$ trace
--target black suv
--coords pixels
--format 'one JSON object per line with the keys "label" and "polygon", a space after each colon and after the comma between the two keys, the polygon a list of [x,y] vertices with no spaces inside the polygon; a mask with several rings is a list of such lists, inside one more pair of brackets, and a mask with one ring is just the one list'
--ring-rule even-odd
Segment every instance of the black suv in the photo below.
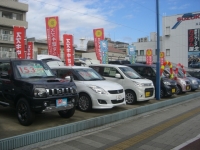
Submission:
{"label": "black suv", "polygon": [[[149,65],[141,64],[138,63],[134,64],[126,64],[126,66],[128,66],[135,70],[137,72],[142,76],[147,79],[152,80],[152,81],[154,84],[155,90],[156,88],[156,66],[152,65],[151,66]],[[168,78],[163,75],[161,77],[161,81],[160,86],[161,84],[160,97],[162,98],[168,96],[170,97],[171,96],[174,94],[176,94],[177,89],[177,85],[176,81],[172,80]]]}
{"label": "black suv", "polygon": [[77,98],[78,98],[77,88],[75,84],[72,79],[72,78],[68,81],[56,78],[50,69],[46,64],[39,60],[29,60],[9,59],[0,60],[0,105],[6,106],[10,106],[16,108],[18,120],[21,124],[26,126],[30,125],[33,121],[35,117],[35,113],[58,111],[59,115],[64,118],[69,118],[73,116],[75,112]]}

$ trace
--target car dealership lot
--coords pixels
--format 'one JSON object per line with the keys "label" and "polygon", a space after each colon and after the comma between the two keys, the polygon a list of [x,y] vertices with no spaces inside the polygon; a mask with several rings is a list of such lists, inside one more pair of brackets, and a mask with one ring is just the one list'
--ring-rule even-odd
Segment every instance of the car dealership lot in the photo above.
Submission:
{"label": "car dealership lot", "polygon": [[[151,104],[161,102],[159,101],[164,101],[178,97],[186,95],[196,93],[194,92],[187,92],[187,93],[179,95],[175,95],[170,98],[166,98],[159,100],[154,100],[156,99],[151,100],[148,102],[140,102],[136,104],[132,105],[124,105],[115,107],[111,109],[105,110],[107,109],[101,110],[93,110],[90,112],[82,112],[78,110],[77,109],[74,115],[74,116],[68,119],[65,119],[58,116],[57,112],[47,113],[40,114],[36,115],[36,119],[32,125],[28,126],[23,126],[19,124],[17,119],[16,118],[16,114],[15,110],[7,107],[4,107],[0,106],[0,128],[1,130],[0,139],[2,139],[27,133],[45,129],[62,125],[75,122],[92,118],[105,115],[107,114],[111,114],[117,112],[126,110],[138,107]],[[200,92],[200,90],[199,90],[195,92]]]}

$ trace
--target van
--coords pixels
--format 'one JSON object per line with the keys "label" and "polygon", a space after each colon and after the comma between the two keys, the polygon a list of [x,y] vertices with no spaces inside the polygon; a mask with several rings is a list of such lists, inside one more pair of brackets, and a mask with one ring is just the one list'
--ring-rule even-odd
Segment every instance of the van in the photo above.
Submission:
{"label": "van", "polygon": [[[154,84],[155,90],[156,88],[156,66],[154,65],[149,65],[136,63],[134,64],[129,64],[125,65],[128,66],[135,70],[138,73],[143,77],[148,79],[152,81]],[[170,97],[175,94],[176,94],[177,89],[177,85],[176,81],[170,79],[163,75],[161,75],[160,86],[161,87],[160,90],[160,96],[161,98],[166,97]]]}
{"label": "van", "polygon": [[146,79],[142,77],[135,71],[131,68],[127,66],[122,65],[104,64],[93,64],[95,65],[90,65],[90,67],[97,71],[99,74],[103,76],[106,80],[111,81],[118,83],[122,85],[125,91],[125,95],[126,95],[125,99],[127,104],[133,104],[137,102],[138,101],[148,101],[154,98],[155,94],[155,91],[154,86],[152,81],[148,79]]}
{"label": "van", "polygon": [[77,103],[78,108],[82,111],[89,111],[92,109],[110,109],[116,106],[124,105],[126,104],[125,99],[125,92],[123,88],[120,84],[110,81],[105,80],[102,76],[93,69],[88,67],[78,66],[50,66],[51,70],[53,70],[53,71],[57,77],[64,79],[68,79],[70,77],[68,76],[73,76],[75,84],[76,84],[79,95],[78,104]]}

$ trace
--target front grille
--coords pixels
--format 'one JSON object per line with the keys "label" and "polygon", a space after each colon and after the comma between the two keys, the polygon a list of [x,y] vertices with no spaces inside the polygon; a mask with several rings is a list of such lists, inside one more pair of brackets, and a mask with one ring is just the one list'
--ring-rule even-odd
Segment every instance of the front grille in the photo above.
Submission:
{"label": "front grille", "polygon": [[[150,92],[150,95],[147,97],[149,97],[153,96],[154,90],[154,88],[146,88],[145,91],[145,93],[148,92]],[[145,95],[146,95],[147,94],[145,94]]]}
{"label": "front grille", "polygon": [[72,87],[68,88],[62,88],[50,89],[46,89],[47,96],[51,96],[64,95],[72,94],[74,90],[73,89]]}
{"label": "front grille", "polygon": [[143,83],[143,86],[151,86],[153,84],[149,83]]}
{"label": "front grille", "polygon": [[120,100],[112,100],[110,101],[114,104],[116,104],[124,102],[124,98]]}
{"label": "front grille", "polygon": [[111,94],[116,94],[123,93],[123,89],[119,89],[121,90],[109,90],[108,92]]}

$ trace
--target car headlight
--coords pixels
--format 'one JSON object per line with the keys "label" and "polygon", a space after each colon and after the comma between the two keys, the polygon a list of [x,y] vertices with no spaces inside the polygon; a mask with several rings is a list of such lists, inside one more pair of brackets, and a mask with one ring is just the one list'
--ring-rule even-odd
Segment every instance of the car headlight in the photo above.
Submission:
{"label": "car headlight", "polygon": [[171,83],[167,81],[164,81],[164,84],[167,85],[171,85]]}
{"label": "car headlight", "polygon": [[145,85],[142,83],[138,83],[140,82],[133,81],[133,82],[136,86],[140,86],[140,87]]}
{"label": "car headlight", "polygon": [[103,88],[93,85],[92,86],[88,86],[97,93],[102,94],[107,94],[107,93]]}
{"label": "car headlight", "polygon": [[34,96],[37,97],[41,97],[42,98],[47,97],[46,90],[45,88],[35,88],[34,91]]}
{"label": "car headlight", "polygon": [[182,80],[181,81],[182,84],[186,84],[186,82]]}
{"label": "car headlight", "polygon": [[198,84],[199,83],[195,80],[192,80],[193,85],[194,84]]}
{"label": "car headlight", "polygon": [[70,92],[73,94],[78,93],[76,87],[70,87]]}

